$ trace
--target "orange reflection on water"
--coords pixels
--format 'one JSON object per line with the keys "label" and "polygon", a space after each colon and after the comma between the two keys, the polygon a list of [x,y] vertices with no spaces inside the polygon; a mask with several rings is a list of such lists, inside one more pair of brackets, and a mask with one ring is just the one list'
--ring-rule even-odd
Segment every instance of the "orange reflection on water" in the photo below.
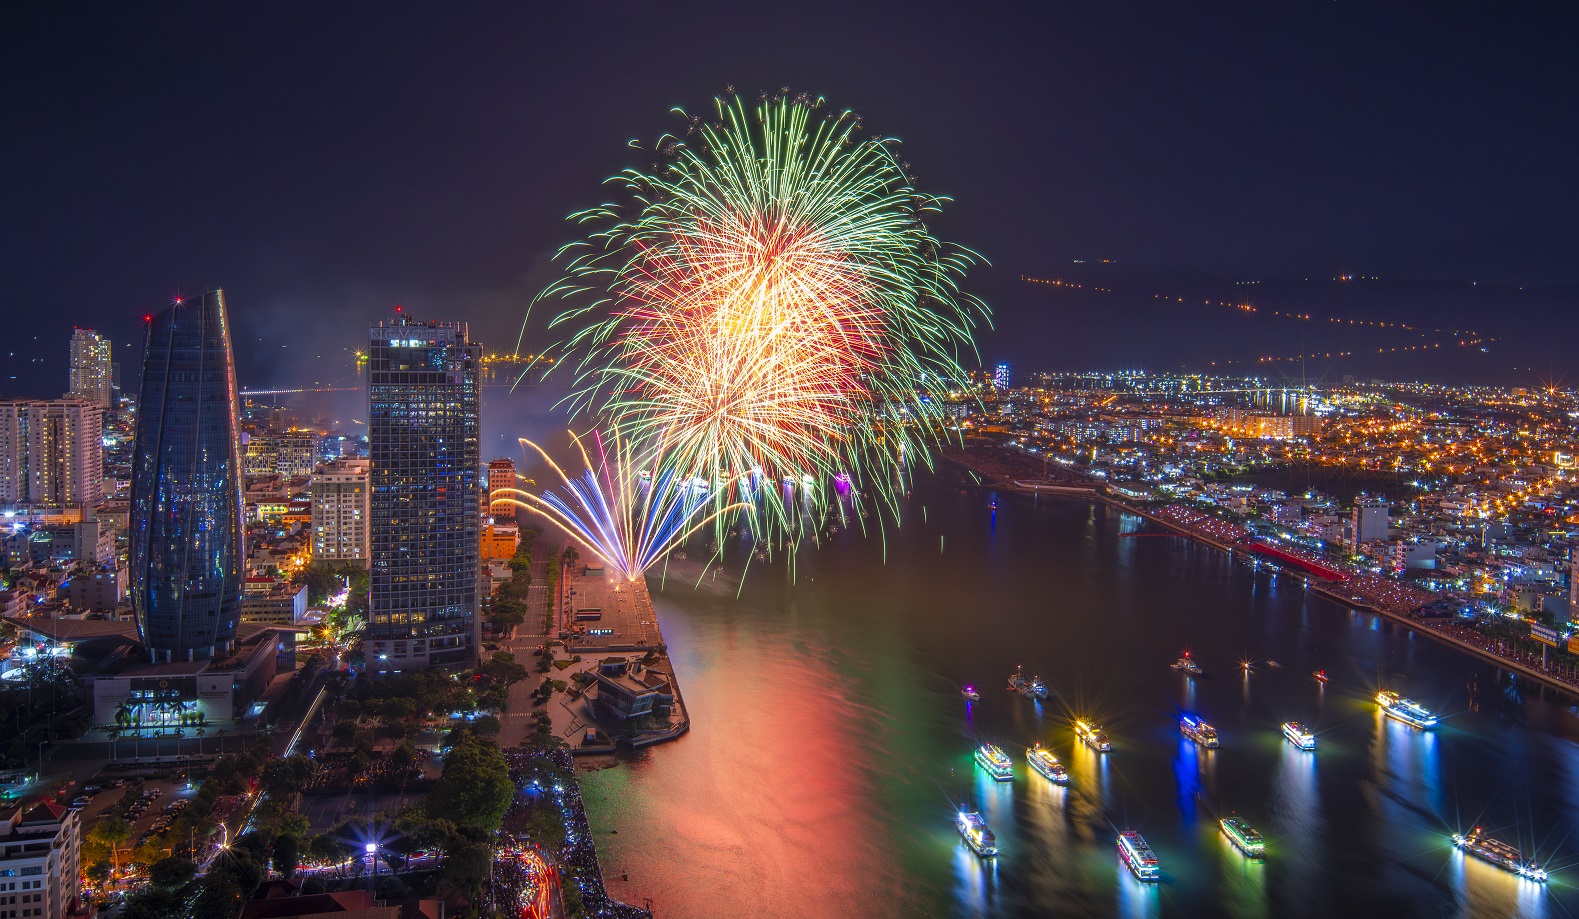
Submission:
{"label": "orange reflection on water", "polygon": [[664,617],[663,628],[677,654],[677,680],[693,721],[689,735],[612,769],[583,777],[590,814],[609,892],[616,898],[639,906],[649,896],[658,915],[694,917],[902,915],[900,874],[880,824],[858,804],[881,798],[871,788],[872,757],[884,755],[856,722],[865,706],[826,662],[831,649],[798,647],[724,624],[704,625],[709,639],[701,644],[677,632],[690,626],[678,617]]}

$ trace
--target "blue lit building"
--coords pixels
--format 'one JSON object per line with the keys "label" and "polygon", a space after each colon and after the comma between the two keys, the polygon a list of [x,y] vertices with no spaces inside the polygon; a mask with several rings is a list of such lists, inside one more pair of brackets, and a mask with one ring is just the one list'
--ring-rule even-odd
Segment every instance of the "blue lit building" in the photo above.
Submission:
{"label": "blue lit building", "polygon": [[993,384],[995,389],[1001,392],[1006,391],[1010,388],[1010,366],[1006,363],[999,363],[995,369],[993,377]]}
{"label": "blue lit building", "polygon": [[129,512],[130,590],[140,638],[154,664],[215,660],[231,653],[240,619],[243,572],[242,475],[237,422],[237,389],[223,291],[215,291],[178,303],[148,320],[136,425]]}
{"label": "blue lit building", "polygon": [[465,323],[420,322],[404,317],[371,327],[368,357],[370,490],[370,572],[369,625],[364,645],[369,672],[393,672],[437,666],[468,666],[477,655],[476,617],[481,535],[480,385],[481,345],[470,341]]}

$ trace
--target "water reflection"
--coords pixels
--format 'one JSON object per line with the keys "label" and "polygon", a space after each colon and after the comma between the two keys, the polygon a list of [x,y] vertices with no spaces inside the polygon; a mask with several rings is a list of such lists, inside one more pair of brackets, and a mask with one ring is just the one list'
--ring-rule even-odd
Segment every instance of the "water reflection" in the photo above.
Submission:
{"label": "water reflection", "polygon": [[1118,904],[1117,915],[1134,919],[1143,919],[1160,915],[1161,893],[1159,883],[1142,882],[1134,876],[1117,852],[1115,843],[1113,855],[1118,892]]}
{"label": "water reflection", "polygon": [[[1396,915],[1573,915],[1562,869],[1547,892],[1484,865],[1452,868],[1444,837],[1462,821],[1509,828],[1508,838],[1564,866],[1576,845],[1568,832],[1579,820],[1579,720],[1531,691],[1523,705],[1505,701],[1491,668],[1286,584],[1275,589],[1220,552],[1154,531],[1136,518],[1086,503],[1002,495],[994,530],[981,493],[921,485],[931,516],[923,525],[920,499],[907,504],[906,526],[871,539],[846,531],[801,556],[798,578],[761,565],[738,591],[676,567],[657,603],[694,728],[685,738],[584,778],[589,811],[612,892],[632,903],[651,896],[659,916],[882,919],[1112,915],[1371,916],[1382,903]],[[1483,686],[1482,706],[1427,734],[1376,717],[1371,679],[1402,668],[1412,696],[1437,701]],[[1161,889],[1136,882],[1118,862],[1113,835],[1128,824],[1140,829],[1164,859]],[[962,801],[982,810],[1004,849],[995,864],[980,862],[958,837],[951,820]],[[1268,862],[1248,862],[1223,840],[1215,821],[1235,809],[1267,833]],[[1222,734],[1221,750],[1191,749],[1177,734],[1176,705],[1205,713]],[[980,740],[994,740],[1015,759],[1015,782],[1001,784],[979,776],[970,755]],[[1054,748],[1072,775],[1066,790],[1028,771],[1021,751],[1036,740]],[[1102,756],[1077,742],[1065,718],[1089,712],[1114,729],[1115,752]],[[1060,693],[1041,707],[1007,691],[1001,680],[1020,662]],[[1276,726],[1289,717],[1320,722],[1320,752],[1303,754],[1285,741]],[[1208,674],[1191,682],[1165,666],[1189,646]],[[983,686],[981,702],[958,708],[963,684]],[[1310,673],[1324,667],[1333,681],[1324,691]],[[946,564],[939,566],[938,535],[948,533]]]}
{"label": "water reflection", "polygon": [[1535,919],[1548,915],[1545,887],[1466,854],[1453,846],[1446,871],[1449,882],[1458,896],[1456,916],[1477,919]]}
{"label": "water reflection", "polygon": [[1215,848],[1218,861],[1222,868],[1220,876],[1221,904],[1225,913],[1238,919],[1257,919],[1268,915],[1266,884],[1266,864],[1264,860],[1247,858],[1221,831],[1219,825],[1214,822],[1207,828],[1202,831],[1215,835]]}
{"label": "water reflection", "polygon": [[1276,842],[1268,851],[1281,855],[1279,866],[1286,879],[1283,894],[1294,903],[1318,904],[1323,900],[1322,880],[1323,866],[1313,854],[1321,851],[1321,805],[1317,781],[1317,754],[1297,748],[1279,734],[1278,739],[1281,749],[1270,805]]}
{"label": "water reflection", "polygon": [[954,900],[962,910],[961,914],[974,917],[985,917],[999,914],[995,908],[999,900],[998,883],[998,858],[983,859],[976,855],[956,833],[954,859],[956,883]]}

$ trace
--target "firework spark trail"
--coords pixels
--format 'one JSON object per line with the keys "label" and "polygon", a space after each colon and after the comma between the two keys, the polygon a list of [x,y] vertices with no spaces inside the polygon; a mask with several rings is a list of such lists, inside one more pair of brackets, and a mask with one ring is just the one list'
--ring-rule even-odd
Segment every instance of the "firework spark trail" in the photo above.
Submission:
{"label": "firework spark trail", "polygon": [[612,450],[606,449],[602,436],[593,434],[599,461],[594,463],[581,436],[570,434],[583,459],[584,471],[574,478],[556,463],[541,446],[522,437],[519,442],[536,450],[562,479],[562,494],[549,490],[538,496],[515,488],[496,489],[490,495],[490,501],[507,502],[544,517],[605,562],[627,580],[639,578],[655,562],[697,530],[718,516],[744,508],[740,504],[716,506],[708,493],[709,487],[697,482],[678,479],[673,469],[641,470],[630,445],[613,437]]}
{"label": "firework spark trail", "polygon": [[[565,274],[536,299],[569,303],[550,325],[570,329],[566,344],[577,376],[571,408],[595,413],[612,434],[650,450],[657,468],[705,480],[720,528],[727,525],[726,505],[750,503],[752,526],[792,539],[800,517],[793,490],[814,504],[825,501],[831,478],[869,490],[892,507],[908,461],[930,461],[925,446],[943,420],[943,405],[926,394],[965,379],[956,354],[973,349],[971,330],[989,317],[985,304],[960,290],[959,281],[979,257],[934,239],[924,222],[945,200],[917,192],[891,138],[864,137],[852,112],[824,112],[821,100],[777,97],[749,108],[734,96],[715,101],[715,120],[690,119],[686,140],[667,139],[659,151],[665,162],[651,171],[627,170],[614,180],[625,192],[623,200],[574,215],[590,235],[560,251]],[[770,484],[789,479],[794,489],[759,488],[758,470]]]}

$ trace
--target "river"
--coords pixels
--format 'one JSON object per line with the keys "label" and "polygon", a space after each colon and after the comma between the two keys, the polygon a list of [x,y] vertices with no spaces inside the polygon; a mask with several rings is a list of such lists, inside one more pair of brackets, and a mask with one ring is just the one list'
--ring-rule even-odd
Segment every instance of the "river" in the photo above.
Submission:
{"label": "river", "polygon": [[[681,562],[650,582],[693,725],[690,735],[584,777],[584,796],[612,895],[670,917],[1278,916],[1570,916],[1579,908],[1579,838],[1579,722],[1567,697],[1529,684],[1512,700],[1494,667],[1374,616],[1307,593],[1297,579],[1251,568],[1111,507],[1075,499],[996,494],[928,479],[902,505],[903,526],[840,533],[800,556],[793,579],[783,564],[754,564],[742,584]],[[1457,853],[1449,834],[1479,824],[1550,863],[1556,874],[1544,888]],[[1136,882],[1115,856],[1115,833],[1130,826],[1144,834],[1163,862],[1160,885]],[[1373,700],[1379,682],[1434,709],[1444,721],[1429,733],[1383,718]],[[997,834],[1002,855],[983,863],[963,845],[951,822],[960,805],[980,810]],[[1265,862],[1247,862],[1218,832],[1217,818],[1234,812],[1257,825],[1269,840]],[[1073,778],[1066,791],[1027,771],[1022,754],[1034,740],[1051,747]],[[994,783],[971,763],[975,744],[997,742],[1017,763],[1013,783]],[[1202,752],[1177,732],[1180,710],[1196,711],[1219,728],[1221,749]],[[1104,757],[1075,744],[1068,719],[1076,713],[1100,720],[1114,742]],[[1055,694],[1040,705],[1007,691],[1005,678],[1018,665],[1043,677]],[[1284,720],[1303,720],[1319,733],[1316,753],[1298,752],[1278,731]],[[1168,667],[1186,647],[1207,671],[1193,680]],[[967,704],[958,688],[977,684],[982,700]]]}

